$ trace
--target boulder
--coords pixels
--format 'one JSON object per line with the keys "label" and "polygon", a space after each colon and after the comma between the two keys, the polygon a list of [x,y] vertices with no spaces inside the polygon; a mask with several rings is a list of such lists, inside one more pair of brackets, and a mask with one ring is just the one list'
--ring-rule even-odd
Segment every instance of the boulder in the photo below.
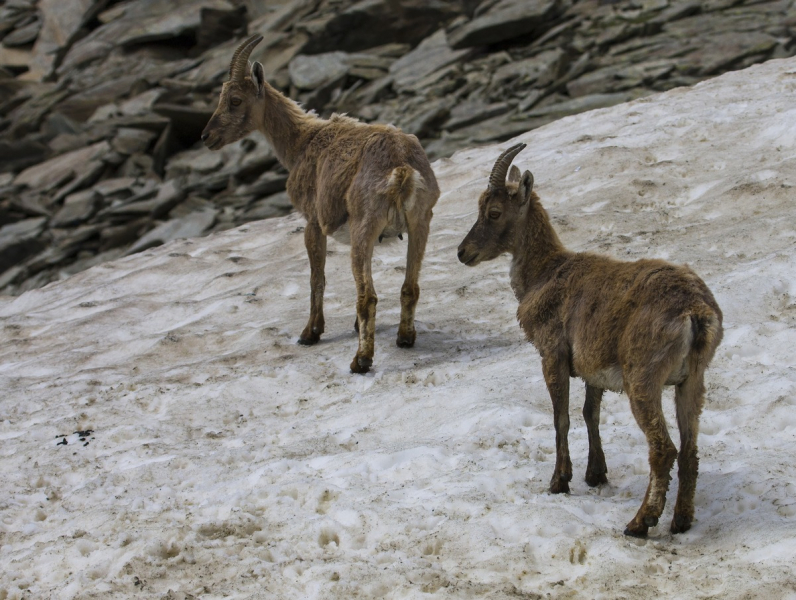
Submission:
{"label": "boulder", "polygon": [[456,49],[493,44],[506,41],[523,35],[540,34],[554,23],[554,19],[562,13],[565,6],[560,0],[500,0],[485,12],[451,33],[450,38],[451,47]]}
{"label": "boulder", "polygon": [[394,88],[401,89],[409,88],[414,84],[431,74],[458,61],[463,60],[473,51],[469,49],[459,50],[452,50],[448,42],[445,31],[441,29],[421,42],[415,49],[393,63],[390,67],[389,72],[392,77]]}

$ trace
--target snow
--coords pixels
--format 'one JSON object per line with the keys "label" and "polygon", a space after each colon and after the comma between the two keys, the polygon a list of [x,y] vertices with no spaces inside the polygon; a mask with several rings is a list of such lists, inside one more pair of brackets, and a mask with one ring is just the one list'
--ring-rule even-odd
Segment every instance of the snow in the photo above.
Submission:
{"label": "snow", "polygon": [[[295,344],[308,315],[309,268],[297,215],[251,224],[207,238],[179,241],[103,265],[16,298],[0,297],[0,486],[0,598],[387,598],[796,598],[796,210],[793,198],[796,184],[796,59],[765,63],[684,89],[564,119],[519,137],[528,147],[514,162],[535,174],[536,187],[565,245],[628,259],[659,257],[691,265],[709,284],[725,314],[725,339],[707,373],[708,392],[699,441],[701,459],[693,530],[673,537],[668,530],[676,489],[676,470],[661,523],[644,541],[621,534],[642,501],[648,473],[646,444],[624,396],[606,393],[600,422],[611,484],[592,490],[583,481],[588,451],[580,382],[572,383],[570,446],[575,474],[569,496],[546,492],[555,460],[552,414],[537,355],[517,326],[506,258],[468,269],[457,262],[455,249],[474,221],[476,201],[496,156],[511,143],[465,151],[434,165],[442,189],[421,279],[417,345],[409,351],[395,347],[405,241],[379,246],[373,268],[379,301],[374,370],[365,377],[348,374],[355,348],[354,289],[346,246],[329,241],[325,337],[309,349]],[[664,404],[673,439],[678,440],[670,390]]]}

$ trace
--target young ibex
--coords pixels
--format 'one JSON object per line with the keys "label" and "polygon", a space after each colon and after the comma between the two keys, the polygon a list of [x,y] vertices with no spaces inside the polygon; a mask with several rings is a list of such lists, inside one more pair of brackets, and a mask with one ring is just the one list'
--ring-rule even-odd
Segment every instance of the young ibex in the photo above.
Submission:
{"label": "young ibex", "polygon": [[[506,175],[513,158],[527,145],[521,143],[504,151],[493,167],[487,190],[479,197],[477,221],[458,248],[459,261],[471,267],[506,252],[512,254],[511,284],[519,303],[517,317],[526,335],[540,353],[544,378],[553,404],[557,457],[550,487],[552,493],[568,492],[572,471],[567,439],[569,427],[569,377],[579,377],[587,383],[583,413],[588,430],[589,454],[585,480],[592,487],[607,482],[607,471],[599,433],[600,405],[604,389],[627,392],[634,417],[646,436],[649,448],[650,480],[642,506],[627,526],[624,534],[642,537],[656,524],[663,510],[674,459],[679,463],[679,489],[671,527],[672,533],[686,532],[692,525],[698,464],[697,449],[698,422],[704,399],[703,375],[722,337],[722,313],[707,286],[690,268],[656,260],[622,262],[598,255],[567,251],[560,241],[533,187],[533,176],[512,166],[506,182]],[[663,385],[674,385],[677,420],[681,439],[679,455],[669,436],[663,414],[661,399]]]}
{"label": "young ibex", "polygon": [[425,249],[433,207],[439,196],[438,185],[426,155],[417,138],[390,126],[365,124],[344,116],[333,115],[328,121],[306,112],[266,82],[262,65],[256,62],[249,68],[248,57],[263,37],[255,34],[237,48],[231,60],[229,81],[223,85],[218,106],[201,136],[207,147],[214,151],[257,130],[267,137],[281,163],[288,169],[287,191],[295,208],[307,219],[304,236],[311,267],[311,304],[309,320],[299,339],[301,345],[317,344],[324,329],[323,300],[325,281],[326,237],[347,225],[350,233],[352,269],[357,289],[356,326],[359,333],[358,349],[350,367],[352,372],[365,373],[371,368],[374,351],[375,318],[377,299],[371,275],[372,252],[377,239],[409,233],[405,279],[401,291],[401,317],[397,339],[398,347],[412,347],[416,337],[414,318],[419,295],[418,277]]}

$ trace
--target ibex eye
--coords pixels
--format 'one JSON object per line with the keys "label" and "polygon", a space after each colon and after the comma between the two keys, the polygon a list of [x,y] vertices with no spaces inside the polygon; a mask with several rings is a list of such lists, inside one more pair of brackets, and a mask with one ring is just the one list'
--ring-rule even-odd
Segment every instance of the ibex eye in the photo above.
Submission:
{"label": "ibex eye", "polygon": [[239,106],[241,103],[242,102],[240,98],[232,98],[231,100],[231,104],[234,106]]}
{"label": "ibex eye", "polygon": [[490,219],[494,220],[498,219],[501,215],[501,212],[497,211],[490,211],[488,215]]}

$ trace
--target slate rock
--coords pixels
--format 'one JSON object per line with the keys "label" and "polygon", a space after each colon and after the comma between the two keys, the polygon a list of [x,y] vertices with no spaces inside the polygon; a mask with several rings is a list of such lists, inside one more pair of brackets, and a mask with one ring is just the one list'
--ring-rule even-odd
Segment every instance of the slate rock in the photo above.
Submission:
{"label": "slate rock", "polygon": [[140,238],[126,253],[130,255],[161,245],[173,240],[199,236],[213,225],[218,211],[211,209],[205,209],[180,218],[170,220],[158,226]]}
{"label": "slate rock", "polygon": [[472,52],[468,49],[460,50],[452,50],[448,43],[445,31],[441,29],[421,42],[415,49],[394,62],[390,67],[389,72],[392,77],[394,85],[397,89],[408,88],[429,75],[451,64],[464,59]]}
{"label": "slate rock", "polygon": [[110,144],[103,140],[92,145],[54,158],[24,170],[14,180],[14,185],[24,185],[31,188],[45,191],[54,188],[69,179],[85,172],[90,168],[91,163],[101,158],[110,151]]}
{"label": "slate rock", "polygon": [[50,222],[50,227],[64,227],[73,226],[85,222],[93,216],[102,197],[94,190],[84,190],[84,191],[69,195],[64,199],[64,203],[62,207],[53,217]]}
{"label": "slate rock", "polygon": [[3,46],[9,47],[24,46],[35,41],[38,36],[41,29],[41,22],[37,19],[25,26],[17,28],[14,32],[4,37],[2,42]]}
{"label": "slate rock", "polygon": [[117,133],[111,143],[112,148],[119,153],[128,155],[145,152],[157,135],[153,132],[141,129],[123,127],[118,129]]}
{"label": "slate rock", "polygon": [[46,247],[46,241],[39,238],[44,229],[47,219],[43,217],[38,217],[3,226],[0,230],[0,274]]}
{"label": "slate rock", "polygon": [[312,56],[298,55],[289,63],[289,73],[291,81],[297,88],[305,90],[314,90],[330,80],[336,80],[346,75],[351,67],[347,54],[343,52],[331,52]]}
{"label": "slate rock", "polygon": [[558,0],[499,0],[487,12],[476,17],[470,22],[451,33],[450,42],[452,48],[457,49],[498,43],[524,35],[541,32],[556,17],[564,11],[563,3]]}

